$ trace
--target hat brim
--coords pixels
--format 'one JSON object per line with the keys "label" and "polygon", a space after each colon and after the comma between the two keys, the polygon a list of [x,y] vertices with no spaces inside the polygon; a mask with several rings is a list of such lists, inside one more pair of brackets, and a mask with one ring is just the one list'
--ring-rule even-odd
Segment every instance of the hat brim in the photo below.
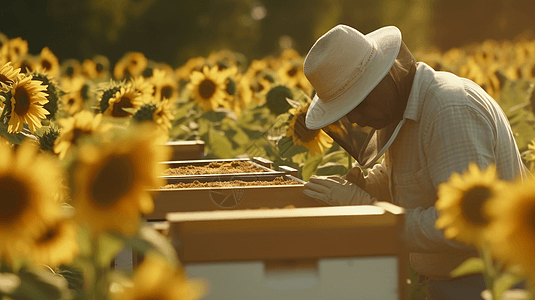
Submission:
{"label": "hat brim", "polygon": [[371,92],[390,70],[399,52],[401,44],[401,32],[396,26],[387,26],[376,30],[366,35],[368,37],[375,41],[377,47],[375,56],[361,76],[352,86],[348,88],[339,96],[335,99],[325,102],[315,95],[306,114],[305,123],[308,128],[312,130],[322,128],[335,122],[347,114],[363,101],[367,95]]}

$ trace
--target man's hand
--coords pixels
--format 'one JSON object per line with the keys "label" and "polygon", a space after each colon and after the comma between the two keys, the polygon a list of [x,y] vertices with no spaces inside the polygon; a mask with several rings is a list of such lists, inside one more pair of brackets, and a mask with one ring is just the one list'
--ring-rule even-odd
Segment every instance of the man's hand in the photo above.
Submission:
{"label": "man's hand", "polygon": [[304,186],[305,186],[304,194],[308,196],[322,201],[330,205],[364,205],[373,204],[377,199],[373,198],[361,188],[345,179],[335,176],[322,177],[312,176]]}

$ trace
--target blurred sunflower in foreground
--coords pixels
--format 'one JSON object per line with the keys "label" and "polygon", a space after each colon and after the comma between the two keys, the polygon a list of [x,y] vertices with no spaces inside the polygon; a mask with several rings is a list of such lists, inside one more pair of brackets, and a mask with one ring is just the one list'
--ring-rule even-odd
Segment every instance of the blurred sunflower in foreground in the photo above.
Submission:
{"label": "blurred sunflower in foreground", "polygon": [[205,293],[205,283],[201,280],[191,280],[186,277],[183,270],[179,267],[173,267],[156,253],[149,253],[135,272],[133,279],[133,284],[124,288],[121,292],[116,293],[113,298],[115,300],[141,300],[148,299],[171,300],[177,299],[188,300],[200,299]]}
{"label": "blurred sunflower in foreground", "polygon": [[131,126],[128,131],[120,131],[120,136],[109,142],[103,142],[98,145],[87,143],[81,145],[74,166],[72,179],[73,193],[73,205],[77,212],[77,219],[89,226],[93,232],[98,234],[107,231],[115,231],[127,235],[133,235],[138,227],[141,214],[147,214],[152,212],[154,208],[153,200],[147,189],[156,188],[165,184],[159,177],[166,167],[158,162],[169,160],[169,148],[160,146],[167,140],[167,136],[155,134],[154,125],[146,124],[138,126]]}
{"label": "blurred sunflower in foreground", "polygon": [[503,261],[509,266],[519,269],[521,273],[530,279],[531,283],[535,283],[535,238],[535,228],[534,224],[535,208],[535,178],[528,181],[522,182],[518,181],[513,184],[498,197],[490,201],[487,206],[486,210],[492,221],[485,233],[486,238],[489,240],[491,253],[494,257]]}
{"label": "blurred sunflower in foreground", "polygon": [[53,268],[58,267],[63,264],[67,265],[72,263],[77,255],[79,254],[79,246],[77,240],[77,232],[78,228],[75,222],[69,218],[60,218],[60,219],[48,226],[42,234],[35,238],[31,245],[34,250],[31,252],[32,261],[37,264],[43,264]]}
{"label": "blurred sunflower in foreground", "polygon": [[334,140],[321,129],[311,130],[306,127],[305,122],[306,113],[310,104],[308,103],[298,108],[291,108],[289,111],[292,115],[286,135],[288,137],[292,137],[293,144],[297,146],[303,146],[309,149],[310,156],[314,156],[318,154],[323,154],[325,150],[331,147]]}
{"label": "blurred sunflower in foreground", "polygon": [[210,68],[208,66],[204,66],[201,72],[195,71],[191,74],[190,81],[186,86],[191,92],[190,97],[201,107],[206,111],[214,110],[220,106],[224,106],[225,92],[225,76],[218,70],[217,66]]}
{"label": "blurred sunflower in foreground", "polygon": [[435,204],[436,208],[440,213],[435,225],[439,229],[444,229],[444,234],[446,238],[453,239],[480,247],[484,241],[484,233],[491,220],[485,210],[485,205],[504,188],[505,183],[498,179],[495,166],[491,165],[485,170],[480,170],[475,163],[471,163],[468,168],[468,171],[461,175],[456,173],[452,174],[448,181],[439,185],[438,190],[438,199]]}
{"label": "blurred sunflower in foreground", "polygon": [[39,250],[33,247],[35,242],[59,219],[62,213],[61,204],[58,200],[61,190],[62,169],[55,158],[46,154],[38,154],[38,146],[35,142],[26,140],[15,150],[2,139],[0,143],[0,196],[0,245],[0,261],[11,264],[18,259],[39,256]]}

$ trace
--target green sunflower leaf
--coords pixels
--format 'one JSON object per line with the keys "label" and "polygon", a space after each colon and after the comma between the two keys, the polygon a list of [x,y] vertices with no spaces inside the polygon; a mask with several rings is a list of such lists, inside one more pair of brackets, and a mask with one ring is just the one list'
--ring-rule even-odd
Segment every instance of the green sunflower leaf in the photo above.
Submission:
{"label": "green sunflower leaf", "polygon": [[518,112],[518,108],[521,107],[523,103],[528,103],[532,92],[534,88],[534,84],[528,80],[524,79],[512,81],[513,80],[507,80],[504,84],[500,96],[499,104],[509,118],[513,117]]}
{"label": "green sunflower leaf", "polygon": [[68,287],[68,283],[63,276],[58,275],[51,271],[33,268],[24,268],[17,274],[20,278],[20,284],[9,296],[14,299],[27,300],[39,299],[42,300],[49,300],[64,299],[65,296],[70,293]]}
{"label": "green sunflower leaf", "polygon": [[216,123],[220,122],[228,116],[228,111],[226,110],[212,110],[205,112],[202,116],[201,114],[201,118],[205,119],[211,122]]}
{"label": "green sunflower leaf", "polygon": [[477,257],[473,257],[475,258],[470,258],[465,261],[459,266],[449,274],[453,277],[457,277],[470,274],[482,273],[485,269],[484,261],[481,258]]}
{"label": "green sunflower leaf", "polygon": [[277,145],[279,152],[280,156],[284,158],[290,158],[297,154],[305,152],[309,151],[308,150],[308,149],[302,146],[294,146],[292,137],[288,137],[284,136],[278,141]]}
{"label": "green sunflower leaf", "polygon": [[67,280],[68,284],[68,288],[75,293],[73,299],[82,299],[84,292],[84,275],[82,271],[72,266],[61,265],[55,273],[62,276]]}
{"label": "green sunflower leaf", "polygon": [[101,267],[105,267],[110,265],[112,261],[116,256],[124,247],[124,241],[111,234],[107,233],[99,236],[98,241],[98,252],[96,253],[97,257],[96,258]]}
{"label": "green sunflower leaf", "polygon": [[497,294],[501,300],[500,296],[504,293],[504,292],[508,290],[516,284],[522,281],[524,279],[521,277],[513,274],[507,273],[503,273],[494,283],[494,284],[493,288],[496,296]]}
{"label": "green sunflower leaf", "polygon": [[316,169],[321,162],[324,156],[320,155],[310,156],[308,153],[308,157],[304,163],[302,170],[302,178],[304,181],[308,181],[310,177],[311,176],[315,173]]}
{"label": "green sunflower leaf", "polygon": [[212,154],[219,158],[231,158],[234,156],[232,144],[226,136],[221,132],[217,131],[213,129],[210,129],[208,138],[209,138],[208,148],[211,150]]}
{"label": "green sunflower leaf", "polygon": [[347,165],[348,164],[343,164],[336,162],[328,162],[318,167],[316,171],[316,175],[324,176],[331,175],[338,175],[342,176],[348,172]]}

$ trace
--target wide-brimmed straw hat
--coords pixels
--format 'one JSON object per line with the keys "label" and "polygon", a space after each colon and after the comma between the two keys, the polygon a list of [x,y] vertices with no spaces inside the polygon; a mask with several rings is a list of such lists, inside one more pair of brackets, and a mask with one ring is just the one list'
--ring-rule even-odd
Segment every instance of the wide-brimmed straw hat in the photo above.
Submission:
{"label": "wide-brimmed straw hat", "polygon": [[348,113],[365,99],[365,98],[390,70],[398,54],[401,44],[401,31],[393,25],[384,27],[365,35],[353,28],[345,25],[337,25],[318,39],[309,51],[304,62],[304,71],[305,75],[312,85],[316,92],[307,112],[305,122],[308,129],[318,129],[326,126],[336,121]]}

